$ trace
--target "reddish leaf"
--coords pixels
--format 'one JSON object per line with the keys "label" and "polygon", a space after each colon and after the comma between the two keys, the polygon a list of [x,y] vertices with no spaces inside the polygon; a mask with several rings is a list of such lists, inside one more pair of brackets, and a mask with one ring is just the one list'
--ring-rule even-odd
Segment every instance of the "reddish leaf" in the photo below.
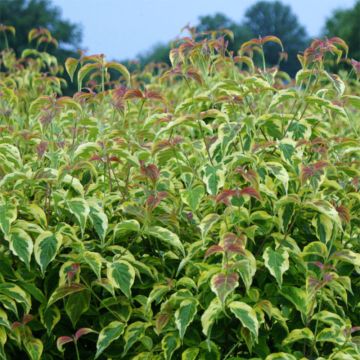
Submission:
{"label": "reddish leaf", "polygon": [[150,164],[146,166],[142,163],[141,166],[141,173],[150,179],[154,182],[156,182],[158,179],[160,175],[160,171],[159,170],[155,164]]}
{"label": "reddish leaf", "polygon": [[42,141],[37,145],[36,150],[39,158],[43,157],[43,156],[46,151],[48,147],[48,142],[44,141]]}
{"label": "reddish leaf", "polygon": [[303,167],[301,173],[301,179],[302,183],[307,182],[305,181],[314,176],[318,174],[323,172],[322,171],[327,165],[328,167],[328,162],[324,161],[319,161],[315,163],[308,166]]}
{"label": "reddish leaf", "polygon": [[138,89],[133,89],[126,91],[126,92],[124,96],[125,101],[126,100],[140,98],[138,99],[143,99],[144,97],[143,93]]}
{"label": "reddish leaf", "polygon": [[223,247],[222,247],[219,245],[214,245],[210,247],[206,252],[204,257],[205,259],[212,255],[213,254],[217,253],[222,252],[224,251]]}
{"label": "reddish leaf", "polygon": [[194,80],[200,84],[204,83],[203,82],[203,81],[200,74],[199,74],[197,70],[193,69],[189,69],[186,73],[188,77],[192,78]]}
{"label": "reddish leaf", "polygon": [[160,203],[163,199],[167,197],[167,192],[163,191],[165,192],[158,192],[158,193],[154,195],[152,194],[148,197],[146,201],[146,205],[150,208],[155,209]]}
{"label": "reddish leaf", "polygon": [[22,323],[24,325],[25,325],[31,321],[33,320],[34,316],[30,314],[26,314],[23,316]]}
{"label": "reddish leaf", "polygon": [[215,200],[217,203],[221,203],[221,202],[227,205],[230,205],[229,201],[229,197],[231,197],[235,195],[236,194],[236,190],[232,190],[228,189],[229,190],[224,190],[220,193],[217,195]]}
{"label": "reddish leaf", "polygon": [[212,291],[216,294],[222,303],[224,303],[228,295],[239,285],[238,282],[239,276],[237,273],[233,272],[228,274],[220,273],[213,276],[211,280],[211,287]]}
{"label": "reddish leaf", "polygon": [[77,342],[79,338],[90,333],[95,333],[95,331],[89,328],[81,328],[77,330],[74,337]]}
{"label": "reddish leaf", "polygon": [[243,195],[247,195],[251,197],[255,198],[260,201],[261,201],[261,197],[259,193],[255,188],[251,187],[245,187],[238,193],[243,196]]}
{"label": "reddish leaf", "polygon": [[19,327],[23,325],[21,322],[17,321],[16,321],[11,324],[11,328],[14,330]]}
{"label": "reddish leaf", "polygon": [[245,168],[241,167],[239,167],[235,169],[235,172],[239,173],[243,178],[249,182],[254,186],[257,186],[258,182],[258,175],[255,171],[251,169],[245,170]]}
{"label": "reddish leaf", "polygon": [[336,209],[339,215],[340,219],[346,223],[349,223],[351,218],[349,209],[347,208],[343,205],[338,205],[340,206],[335,206]]}
{"label": "reddish leaf", "polygon": [[171,313],[167,312],[161,312],[157,314],[156,319],[155,325],[156,331],[159,335],[160,334],[163,328],[167,325],[171,318]]}
{"label": "reddish leaf", "polygon": [[75,340],[71,337],[67,336],[62,336],[57,339],[57,349],[61,352],[63,352],[63,345],[67,344],[68,343],[72,342]]}
{"label": "reddish leaf", "polygon": [[360,78],[360,61],[357,61],[353,59],[351,60],[351,64],[358,78],[359,76]]}
{"label": "reddish leaf", "polygon": [[224,237],[223,241],[224,245],[224,248],[225,252],[230,253],[236,253],[241,254],[239,253],[244,253],[243,244],[244,240],[244,236],[239,237],[235,234],[231,233],[227,233]]}
{"label": "reddish leaf", "polygon": [[164,99],[161,94],[155,91],[150,91],[152,90],[148,91],[146,89],[144,97],[148,99],[164,101]]}

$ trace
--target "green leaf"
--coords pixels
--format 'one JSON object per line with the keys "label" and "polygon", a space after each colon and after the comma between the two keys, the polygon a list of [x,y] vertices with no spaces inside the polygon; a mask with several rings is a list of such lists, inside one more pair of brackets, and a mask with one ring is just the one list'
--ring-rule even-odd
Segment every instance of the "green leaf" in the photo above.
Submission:
{"label": "green leaf", "polygon": [[326,310],[323,310],[313,315],[312,320],[317,320],[322,322],[333,327],[333,326],[338,327],[340,328],[345,326],[346,324],[345,320],[340,316],[337,314],[330,312]]}
{"label": "green leaf", "polygon": [[195,360],[199,353],[199,348],[193,347],[187,349],[182,353],[181,360]]}
{"label": "green leaf", "polygon": [[6,295],[8,297],[18,303],[22,304],[26,313],[30,312],[31,306],[31,298],[29,294],[28,294],[22,289],[17,285],[11,283],[5,282],[4,283],[0,283],[0,294]]}
{"label": "green leaf", "polygon": [[125,79],[127,83],[127,85],[130,85],[131,77],[129,72],[127,68],[123,65],[119,63],[115,62],[108,62],[106,65],[107,68],[113,69],[119,72]]}
{"label": "green leaf", "polygon": [[328,254],[328,250],[325,244],[321,242],[317,241],[313,241],[315,242],[311,242],[304,247],[301,255],[305,261],[313,261],[314,259],[315,258],[320,260],[325,259],[327,258]]}
{"label": "green leaf", "polygon": [[314,335],[312,331],[308,328],[305,328],[301,329],[295,329],[290,332],[284,340],[283,339],[282,345],[286,346],[294,342],[296,342],[304,340],[308,340],[312,342],[314,339]]}
{"label": "green leaf", "polygon": [[184,337],[187,328],[194,319],[195,316],[197,312],[197,301],[194,299],[186,299],[181,302],[178,309],[176,310],[175,315],[175,323],[179,333],[181,341]]}
{"label": "green leaf", "polygon": [[58,180],[70,187],[80,195],[83,195],[84,191],[83,187],[80,181],[76,178],[68,174],[67,174],[62,178]]}
{"label": "green leaf", "polygon": [[78,83],[81,88],[82,86],[82,82],[87,75],[91,72],[95,70],[100,70],[101,68],[101,64],[97,63],[88,63],[83,66],[82,66],[78,72],[77,79],[78,77]]}
{"label": "green leaf", "polygon": [[43,344],[41,340],[40,339],[32,338],[27,338],[29,339],[25,339],[24,344],[26,350],[31,360],[40,360],[43,352]]}
{"label": "green leaf", "polygon": [[321,214],[326,215],[330,220],[335,222],[339,227],[340,228],[342,228],[341,220],[338,213],[332,204],[325,200],[313,200],[315,201],[311,201],[305,202],[303,206],[306,208],[309,208],[316,211]]}
{"label": "green leaf", "polygon": [[96,352],[95,359],[97,359],[103,352],[112,342],[116,340],[123,334],[125,327],[125,325],[121,322],[117,321],[113,321],[105,327],[100,331],[96,346],[97,351]]}
{"label": "green leaf", "polygon": [[10,231],[10,225],[16,220],[17,216],[17,209],[14,203],[12,203],[9,201],[0,201],[0,228],[2,232],[3,232],[5,236],[8,236]]}
{"label": "green leaf", "polygon": [[257,338],[258,336],[259,324],[257,319],[255,310],[247,304],[243,302],[237,301],[233,301],[228,305],[230,310],[240,321],[244,327],[248,328],[253,335]]}
{"label": "green leaf", "polygon": [[74,215],[78,222],[79,223],[82,235],[84,234],[87,218],[90,213],[90,209],[86,201],[82,198],[72,198],[71,200],[67,200],[66,203],[69,211]]}
{"label": "green leaf", "polygon": [[195,185],[194,187],[184,190],[181,191],[180,194],[183,202],[189,206],[192,212],[196,212],[199,206],[201,201],[205,194],[204,186],[202,185]]}
{"label": "green leaf", "polygon": [[169,333],[161,340],[162,347],[163,353],[164,351],[165,360],[171,360],[172,357],[176,349],[178,349],[181,345],[179,336],[175,333]]}
{"label": "green leaf", "polygon": [[284,142],[279,145],[279,148],[281,151],[285,159],[290,163],[291,163],[292,155],[294,154],[295,150],[295,149],[294,145],[290,144],[291,143],[286,143],[283,141]]}
{"label": "green leaf", "polygon": [[59,300],[72,294],[74,294],[83,291],[87,289],[84,285],[75,283],[74,284],[62,286],[55,289],[55,290],[50,297],[48,301],[47,307],[49,307]]}
{"label": "green leaf", "polygon": [[208,214],[202,219],[199,226],[201,233],[201,237],[204,243],[207,235],[209,231],[215,223],[219,221],[220,220],[220,216],[217,214]]}
{"label": "green leaf", "polygon": [[237,273],[233,272],[234,273],[226,273],[228,274],[221,273],[214,275],[211,280],[211,290],[217,295],[219,299],[222,304],[224,303],[228,295],[232,293],[233,292],[235,288],[239,286],[238,279],[239,277]]}
{"label": "green leaf", "polygon": [[133,219],[129,220],[126,220],[116,224],[116,225],[113,231],[113,235],[114,239],[121,238],[123,238],[129,234],[134,232],[137,233],[140,231],[140,225],[138,221]]}
{"label": "green leaf", "polygon": [[145,331],[150,325],[150,324],[138,321],[129,325],[126,329],[126,331],[124,337],[125,345],[123,353],[123,356],[127,354],[131,347],[145,335]]}
{"label": "green leaf", "polygon": [[294,356],[290,354],[282,352],[278,352],[280,353],[274,353],[270,355],[269,355],[264,359],[267,360],[296,360],[298,359]]}
{"label": "green leaf", "polygon": [[108,264],[107,271],[107,277],[112,285],[116,288],[120,289],[124,294],[126,296],[129,298],[131,297],[131,288],[134,282],[135,278],[135,271],[132,265],[126,261],[122,260],[118,260]]}
{"label": "green leaf", "polygon": [[32,239],[25,231],[20,228],[13,228],[10,232],[10,234],[8,238],[9,242],[9,247],[13,254],[19,257],[26,265],[29,270],[31,257],[33,250],[33,243]]}
{"label": "green leaf", "polygon": [[283,286],[281,290],[281,294],[295,306],[297,310],[303,314],[305,317],[307,313],[307,295],[305,291],[303,289],[291,286]]}
{"label": "green leaf", "polygon": [[105,260],[99,253],[95,252],[85,251],[83,254],[83,258],[85,262],[86,262],[96,275],[98,278],[99,280],[101,277],[101,273],[102,263],[106,261]]}
{"label": "green leaf", "polygon": [[331,219],[329,217],[322,214],[319,214],[313,222],[314,225],[316,230],[317,236],[320,241],[324,243],[327,243],[331,239],[333,231],[333,223]]}
{"label": "green leaf", "polygon": [[101,148],[99,144],[95,142],[87,142],[79,145],[76,149],[73,155],[73,161],[84,159],[87,159],[96,154],[101,152]]}
{"label": "green leaf", "polygon": [[11,170],[9,167],[9,172],[13,172],[15,170],[19,170],[23,165],[19,149],[15,146],[11,144],[7,143],[0,143],[0,157],[1,159],[1,154],[6,162],[6,163],[11,164]]}
{"label": "green leaf", "polygon": [[104,241],[105,239],[106,234],[108,226],[108,219],[102,208],[99,206],[94,202],[89,202],[89,207],[90,211],[89,216],[91,222],[96,232],[101,240]]}
{"label": "green leaf", "polygon": [[75,329],[76,325],[80,318],[82,314],[84,314],[89,309],[90,305],[90,300],[91,298],[90,291],[86,290],[88,291],[84,291],[69,295],[66,301],[65,308],[66,313],[71,321],[72,324]]}
{"label": "green leaf", "polygon": [[330,327],[332,328],[326,328],[322,330],[317,334],[316,338],[316,342],[329,342],[334,343],[338,345],[342,345],[345,343],[346,339],[342,331],[340,330],[339,332],[339,328],[335,327]]}
{"label": "green leaf", "polygon": [[165,228],[158,226],[151,226],[153,227],[149,227],[146,231],[146,234],[154,237],[157,238],[166,244],[173,247],[177,249],[181,252],[182,255],[184,255],[184,248],[179,238],[176,234]]}
{"label": "green leaf", "polygon": [[65,67],[68,74],[71,80],[72,81],[73,81],[73,77],[79,62],[77,59],[70,57],[66,59],[65,63]]}
{"label": "green leaf", "polygon": [[277,179],[283,184],[286,194],[288,191],[288,189],[289,175],[283,165],[277,162],[267,162],[266,165],[269,171],[274,175],[275,179]]}
{"label": "green leaf", "polygon": [[263,258],[265,262],[265,265],[271,274],[276,280],[281,289],[283,275],[289,268],[289,257],[288,253],[285,249],[279,248],[274,251],[271,247],[267,247],[263,254]]}
{"label": "green leaf", "polygon": [[237,261],[237,264],[236,269],[244,283],[247,292],[249,291],[253,280],[253,278],[256,272],[256,260],[252,253],[248,250],[244,249],[245,254],[243,259]]}
{"label": "green leaf", "polygon": [[[8,330],[11,330],[11,326],[8,320],[8,317],[6,312],[0,308],[0,328],[3,327],[4,327]],[[1,344],[1,340],[0,342]]]}
{"label": "green leaf", "polygon": [[36,262],[38,263],[41,269],[42,273],[44,273],[47,267],[51,261],[53,261],[57,253],[61,246],[62,242],[62,235],[58,233],[54,234],[49,231],[45,231],[39,235],[36,240],[34,246],[34,253]]}
{"label": "green leaf", "polygon": [[203,332],[205,336],[210,337],[212,327],[215,322],[220,316],[221,312],[223,311],[222,306],[218,298],[214,298],[207,308],[203,313],[202,317],[201,318],[202,328],[202,332]]}
{"label": "green leaf", "polygon": [[46,228],[47,226],[47,220],[46,215],[43,209],[38,205],[34,203],[33,203],[26,206],[26,210],[34,219],[41,227]]}
{"label": "green leaf", "polygon": [[224,186],[225,178],[224,170],[219,166],[217,166],[205,165],[204,170],[203,180],[206,186],[207,190],[207,192],[211,195],[217,195],[220,188]]}
{"label": "green leaf", "polygon": [[50,335],[52,331],[56,324],[60,321],[61,317],[60,311],[56,305],[54,305],[50,307],[47,307],[44,303],[40,308],[39,310],[41,323],[45,326],[46,329],[48,334]]}
{"label": "green leaf", "polygon": [[348,249],[344,249],[337,251],[331,255],[331,258],[334,259],[342,261],[348,263],[352,264],[355,266],[360,266],[360,254],[358,253],[356,253]]}

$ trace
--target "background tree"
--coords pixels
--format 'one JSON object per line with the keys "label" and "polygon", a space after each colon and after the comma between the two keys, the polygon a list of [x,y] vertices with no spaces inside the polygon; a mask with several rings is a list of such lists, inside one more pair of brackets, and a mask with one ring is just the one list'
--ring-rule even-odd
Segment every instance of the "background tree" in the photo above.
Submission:
{"label": "background tree", "polygon": [[349,57],[360,61],[360,0],[357,0],[353,8],[344,10],[336,10],[332,15],[326,22],[325,26],[324,35],[330,37],[337,36],[341,38],[348,44],[349,48]]}
{"label": "background tree", "polygon": [[240,23],[239,24],[235,22],[222,13],[217,13],[214,15],[203,16],[199,17],[199,23],[196,27],[198,32],[202,32],[214,30],[227,29],[232,31],[234,35],[234,40],[229,42],[228,49],[235,52],[240,49],[240,45],[251,38],[252,34],[249,28]]}
{"label": "background tree", "polygon": [[[19,56],[24,49],[29,47],[28,38],[28,34],[31,29],[41,27],[46,28],[51,32],[53,37],[58,41],[59,46],[56,50],[54,46],[48,46],[47,51],[56,56],[61,63],[69,56],[73,56],[81,43],[82,35],[81,29],[79,25],[70,22],[61,18],[61,10],[57,7],[52,5],[49,0],[0,0],[0,24],[9,25],[16,27],[16,37],[9,36],[9,46],[15,50]],[[0,46],[3,48],[3,43],[0,42]]]}
{"label": "background tree", "polygon": [[[292,76],[294,76],[296,72],[300,67],[300,64],[297,59],[297,54],[305,49],[308,44],[308,36],[304,27],[299,22],[296,15],[292,12],[291,7],[283,4],[279,1],[270,2],[264,1],[259,1],[248,9],[245,14],[245,20],[244,25],[251,30],[253,37],[272,35],[279,37],[282,41],[286,52],[288,53],[288,61],[282,63],[281,68]],[[277,44],[267,44],[265,47],[266,62],[272,66],[278,63],[280,49]]]}
{"label": "background tree", "polygon": [[[242,43],[250,39],[252,34],[248,28],[235,22],[222,13],[216,13],[215,15],[199,16],[199,23],[195,26],[197,32],[204,32],[208,31],[226,29],[231,30],[234,34],[234,40],[229,42],[229,50],[236,52]],[[171,48],[171,43],[167,44],[157,44],[149,51],[139,55],[140,64],[143,66],[152,62],[164,62],[170,64],[169,56],[169,52]]]}

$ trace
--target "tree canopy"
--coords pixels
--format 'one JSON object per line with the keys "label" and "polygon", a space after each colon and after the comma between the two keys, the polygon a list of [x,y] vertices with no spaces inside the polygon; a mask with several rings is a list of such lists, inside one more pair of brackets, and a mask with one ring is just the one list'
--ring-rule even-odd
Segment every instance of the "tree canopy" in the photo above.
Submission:
{"label": "tree canopy", "polygon": [[73,55],[80,45],[82,37],[82,32],[80,26],[62,18],[60,9],[52,4],[50,0],[0,0],[0,24],[14,26],[16,30],[16,37],[8,36],[9,46],[15,50],[19,54],[24,49],[29,47],[28,40],[28,34],[31,29],[36,28],[47,28],[60,45],[57,49],[53,46],[49,45],[47,51],[57,56],[60,61],[64,60],[69,56]]}
{"label": "tree canopy", "polygon": [[[263,1],[259,1],[248,9],[245,14],[245,18],[244,25],[249,29],[254,37],[272,35],[276,36],[282,40],[285,51],[288,55],[288,60],[281,64],[281,68],[293,76],[300,67],[300,63],[297,59],[297,54],[306,48],[308,41],[308,36],[304,27],[299,22],[296,15],[292,12],[291,7],[283,4],[279,1],[271,2]],[[271,65],[276,65],[279,60],[279,53],[281,50],[277,44],[269,44],[264,48],[267,63]]]}
{"label": "tree canopy", "polygon": [[324,32],[326,36],[331,37],[336,36],[342,38],[346,42],[349,47],[349,57],[360,61],[360,0],[357,0],[353,8],[348,9],[344,10],[336,10],[332,15],[326,22]]}

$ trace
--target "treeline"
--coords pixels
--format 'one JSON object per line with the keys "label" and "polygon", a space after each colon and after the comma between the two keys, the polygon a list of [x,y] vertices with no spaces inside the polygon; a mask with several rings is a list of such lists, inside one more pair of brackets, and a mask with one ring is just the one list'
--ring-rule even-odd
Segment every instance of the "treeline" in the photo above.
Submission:
{"label": "treeline", "polygon": [[[290,6],[284,4],[279,1],[259,1],[247,9],[244,18],[240,21],[234,21],[222,13],[200,17],[198,22],[195,26],[197,32],[205,32],[210,30],[229,29],[234,33],[234,39],[229,41],[229,50],[236,53],[241,43],[258,36],[274,35],[282,39],[286,53],[286,60],[280,64],[281,69],[293,76],[300,67],[297,54],[305,49],[309,42],[309,36],[305,28],[299,21]],[[16,37],[8,36],[7,40],[0,33],[0,45],[3,49],[5,42],[19,53],[29,46],[27,35],[30,30],[35,27],[41,27],[48,28],[59,43],[57,49],[52,43],[46,44],[46,50],[55,55],[61,61],[70,56],[77,56],[76,52],[81,46],[82,35],[81,26],[61,18],[61,11],[48,0],[0,0],[0,24],[15,26],[17,32]],[[352,8],[343,10],[336,10],[324,25],[322,33],[317,35],[331,37],[336,36],[340,37],[348,43],[350,50],[349,57],[359,60],[360,56],[360,0],[357,0]],[[146,52],[138,55],[137,59],[118,59],[130,64],[132,60],[137,60],[141,67],[154,62],[162,62],[169,63],[169,51],[171,47],[171,41],[167,44],[158,44]],[[277,65],[279,61],[279,47],[268,45],[265,50],[267,64],[272,65]],[[36,46],[36,42],[32,45]]]}

